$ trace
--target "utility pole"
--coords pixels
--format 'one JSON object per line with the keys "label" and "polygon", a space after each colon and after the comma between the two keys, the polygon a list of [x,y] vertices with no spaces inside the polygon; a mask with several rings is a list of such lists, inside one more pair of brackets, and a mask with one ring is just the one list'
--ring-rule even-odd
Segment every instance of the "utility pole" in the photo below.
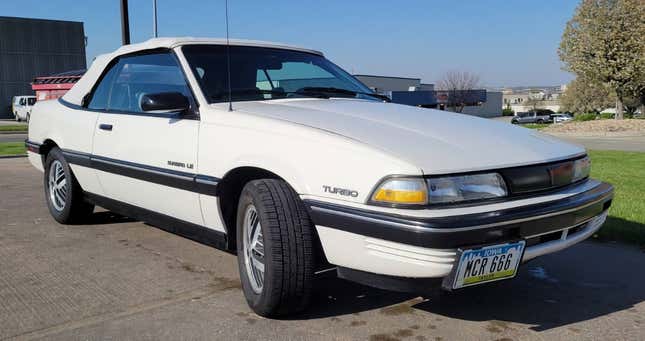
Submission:
{"label": "utility pole", "polygon": [[159,37],[158,36],[157,21],[157,0],[153,0],[153,33],[155,38]]}
{"label": "utility pole", "polygon": [[130,44],[130,32],[129,25],[128,4],[128,0],[122,0],[120,1],[121,17],[122,39],[122,45],[126,45]]}

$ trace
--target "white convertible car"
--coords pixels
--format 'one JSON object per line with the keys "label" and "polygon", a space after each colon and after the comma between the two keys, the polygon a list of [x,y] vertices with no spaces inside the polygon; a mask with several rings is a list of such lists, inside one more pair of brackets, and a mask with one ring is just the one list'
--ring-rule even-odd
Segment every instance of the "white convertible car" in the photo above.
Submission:
{"label": "white convertible car", "polygon": [[30,163],[44,172],[45,197],[52,216],[60,223],[80,223],[97,205],[215,247],[237,251],[244,294],[253,310],[264,317],[292,313],[306,308],[315,273],[334,268],[340,277],[383,288],[416,291],[436,285],[451,290],[514,277],[520,264],[541,255],[564,249],[592,235],[604,223],[613,195],[613,186],[589,178],[590,162],[584,149],[526,129],[475,117],[390,103],[314,50],[255,41],[223,40],[186,38],[163,38],[121,47],[116,52],[98,57],[80,81],[60,100],[39,102],[32,111],[27,144]]}

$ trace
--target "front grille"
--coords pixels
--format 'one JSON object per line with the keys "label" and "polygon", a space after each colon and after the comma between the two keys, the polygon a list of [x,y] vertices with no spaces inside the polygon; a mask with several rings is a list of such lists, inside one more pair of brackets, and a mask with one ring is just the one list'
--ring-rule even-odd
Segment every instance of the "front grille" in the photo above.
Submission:
{"label": "front grille", "polygon": [[562,239],[564,233],[567,233],[567,236],[574,234],[581,231],[587,226],[588,222],[585,222],[574,227],[545,234],[539,236],[531,237],[526,239],[526,245],[527,247],[552,241]]}
{"label": "front grille", "polygon": [[581,156],[572,159],[536,165],[508,168],[499,170],[499,173],[504,177],[511,196],[517,196],[535,192],[546,191],[559,188],[570,184],[573,177],[573,162],[585,156]]}
{"label": "front grille", "polygon": [[558,232],[554,232],[539,236],[533,237],[526,239],[526,245],[527,247],[551,241],[560,239],[562,236],[563,231],[556,231]]}

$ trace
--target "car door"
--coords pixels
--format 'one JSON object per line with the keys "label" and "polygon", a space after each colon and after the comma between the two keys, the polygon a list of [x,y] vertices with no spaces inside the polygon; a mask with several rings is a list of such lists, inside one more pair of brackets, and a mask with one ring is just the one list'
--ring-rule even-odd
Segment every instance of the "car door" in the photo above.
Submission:
{"label": "car door", "polygon": [[26,101],[25,97],[20,97],[20,100],[19,100],[16,112],[17,112],[19,118],[21,119],[25,119],[26,117]]}
{"label": "car door", "polygon": [[534,112],[530,112],[528,115],[526,123],[535,123],[536,121],[536,113]]}
{"label": "car door", "polygon": [[[96,125],[92,161],[106,196],[117,201],[193,223],[203,225],[198,194],[192,189],[197,161],[197,149],[199,129],[199,121],[194,100],[177,59],[171,51],[121,56],[104,77],[109,84],[106,108],[100,113]],[[180,93],[188,98],[191,108],[188,112],[143,111],[141,104],[143,96],[170,92]]]}

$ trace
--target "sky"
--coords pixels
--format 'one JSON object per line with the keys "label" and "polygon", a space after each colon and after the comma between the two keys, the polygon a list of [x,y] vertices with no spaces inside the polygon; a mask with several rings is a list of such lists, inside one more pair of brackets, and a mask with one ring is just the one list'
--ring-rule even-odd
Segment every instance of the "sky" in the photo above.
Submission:
{"label": "sky", "polygon": [[[566,84],[573,76],[563,70],[556,51],[565,25],[572,16],[578,0],[509,1],[505,0],[468,1],[402,0],[377,1],[349,0],[308,1],[276,0],[271,1],[229,0],[230,37],[280,42],[321,50],[331,60],[351,73],[421,78],[424,83],[434,83],[448,71],[468,71],[479,75],[482,85],[492,87]],[[10,16],[82,21],[88,41],[86,52],[89,64],[96,55],[113,51],[121,45],[120,0],[2,0],[0,4],[0,16]],[[225,0],[158,0],[158,36],[225,37]],[[152,0],[129,0],[131,39],[133,43],[147,40],[153,36]]]}

